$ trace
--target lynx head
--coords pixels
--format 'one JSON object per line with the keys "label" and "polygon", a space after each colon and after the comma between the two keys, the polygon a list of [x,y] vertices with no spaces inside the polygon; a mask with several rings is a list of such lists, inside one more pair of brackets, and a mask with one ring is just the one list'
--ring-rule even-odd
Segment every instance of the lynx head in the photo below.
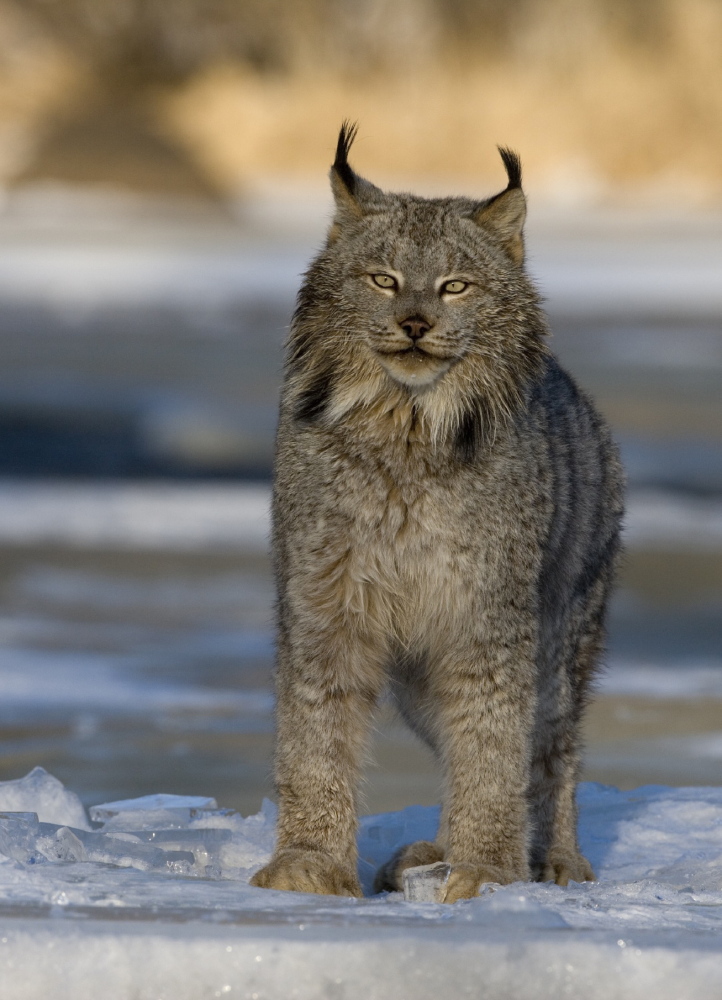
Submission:
{"label": "lynx head", "polygon": [[412,395],[417,406],[438,424],[459,425],[470,407],[498,416],[510,412],[524,385],[535,372],[542,353],[545,327],[537,296],[524,271],[523,227],[526,210],[519,157],[507,149],[500,149],[509,182],[501,193],[480,201],[463,198],[428,199],[405,194],[386,193],[354,172],[347,159],[357,129],[343,124],[330,176],[336,211],[325,246],[306,274],[290,339],[290,364],[305,400],[313,399],[314,416],[332,419],[357,406],[373,406],[384,393],[389,399]]}

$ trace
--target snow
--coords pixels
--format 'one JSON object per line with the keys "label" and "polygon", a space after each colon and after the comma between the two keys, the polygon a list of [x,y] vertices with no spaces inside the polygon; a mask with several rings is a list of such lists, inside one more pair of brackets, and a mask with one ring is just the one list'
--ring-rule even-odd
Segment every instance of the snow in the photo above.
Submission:
{"label": "snow", "polygon": [[700,550],[719,549],[722,544],[722,504],[719,498],[677,495],[662,491],[640,490],[632,493],[628,501],[625,522],[625,543],[630,546],[649,548],[662,547],[666,549]]}
{"label": "snow", "polygon": [[[60,708],[66,710],[75,708],[104,709],[143,715],[172,710],[232,710],[247,714],[268,714],[273,710],[274,699],[271,691],[262,689],[203,689],[200,685],[155,681],[144,676],[140,678],[130,675],[132,668],[144,664],[143,657],[101,652],[65,651],[3,647],[0,668],[0,696],[4,710],[23,708],[31,709]],[[263,644],[257,645],[265,651],[271,648],[270,635]],[[240,654],[245,650],[241,641],[234,646]],[[213,650],[207,643],[205,653]]]}
{"label": "snow", "polygon": [[636,662],[613,661],[602,674],[597,685],[597,690],[604,695],[674,699],[722,698],[722,660],[708,662],[678,661],[666,666],[648,663]]}
{"label": "snow", "polygon": [[540,241],[530,263],[530,270],[554,315],[611,315],[629,317],[649,315],[650,309],[659,315],[680,314],[705,317],[718,314],[722,305],[722,290],[719,282],[720,250],[718,238],[707,241],[700,239],[691,248],[692,253],[682,255],[675,240],[643,241],[627,240],[624,244],[611,240],[606,248],[594,241],[579,241],[566,246],[545,245]]}
{"label": "snow", "polygon": [[4,480],[0,485],[0,542],[7,544],[53,543],[86,547],[102,546],[124,549],[196,550],[200,549],[225,550],[229,547],[246,552],[266,552],[268,546],[270,491],[266,486],[241,484],[103,483],[81,484],[69,482],[31,483]]}
{"label": "snow", "polygon": [[[254,889],[248,878],[268,857],[273,847],[275,808],[266,801],[261,812],[245,819],[204,797],[158,796],[94,806],[90,816],[105,818],[93,831],[76,797],[38,767],[22,780],[0,783],[0,849],[13,856],[0,859],[0,973],[4,995],[17,1000],[28,998],[179,1000],[226,996],[250,998],[436,998],[442,995],[517,1000],[569,997],[674,1000],[713,1000],[722,995],[722,788],[673,788],[650,786],[627,792],[591,783],[579,786],[580,839],[600,881],[565,887],[535,883],[485,887],[478,898],[448,906],[432,902],[409,902],[399,892],[356,900]],[[401,842],[434,836],[439,809],[411,807],[401,812],[364,817],[359,829],[360,873],[368,887],[373,871]]]}
{"label": "snow", "polygon": [[56,308],[91,308],[99,305],[146,306],[169,304],[193,309],[214,308],[244,300],[286,298],[290,309],[309,256],[308,248],[287,250],[274,245],[266,249],[240,241],[229,249],[192,246],[182,247],[165,245],[151,246],[109,244],[67,243],[61,255],[54,244],[35,240],[32,245],[0,245],[0,297],[5,301],[19,303],[40,301]]}

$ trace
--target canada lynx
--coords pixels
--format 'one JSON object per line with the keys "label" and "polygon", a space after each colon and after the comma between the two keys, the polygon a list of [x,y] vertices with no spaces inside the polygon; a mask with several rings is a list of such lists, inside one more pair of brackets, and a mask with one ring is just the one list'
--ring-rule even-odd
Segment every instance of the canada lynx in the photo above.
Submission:
{"label": "canada lynx", "polygon": [[379,871],[376,889],[398,889],[403,868],[444,859],[452,865],[446,901],[472,897],[484,882],[589,880],[595,876],[577,845],[575,791],[579,768],[580,719],[603,642],[605,608],[614,569],[622,510],[622,475],[615,448],[600,416],[549,352],[539,298],[524,270],[522,229],[526,210],[518,156],[501,149],[509,186],[485,201],[385,193],[353,172],[346,159],[356,129],[343,126],[330,176],[337,210],[327,241],[305,275],[290,334],[276,455],[273,538],[278,590],[277,744],[276,775],[280,808],[276,854],[252,879],[260,887],[359,896],[355,847],[357,783],[372,707],[386,687],[411,728],[433,748],[443,768],[445,793],[438,839],[406,846]]}

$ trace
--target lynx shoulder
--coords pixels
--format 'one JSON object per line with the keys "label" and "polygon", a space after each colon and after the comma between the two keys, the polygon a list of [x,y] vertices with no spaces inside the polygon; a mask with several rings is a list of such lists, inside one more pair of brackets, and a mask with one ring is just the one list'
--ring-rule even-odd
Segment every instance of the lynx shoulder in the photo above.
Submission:
{"label": "lynx shoulder", "polygon": [[374,704],[384,688],[390,690],[405,721],[437,754],[445,775],[442,818],[437,841],[406,846],[378,872],[377,889],[398,888],[404,867],[444,859],[452,865],[447,902],[477,894],[480,884],[533,878],[563,883],[594,878],[577,845],[575,791],[579,771],[580,721],[603,645],[605,610],[618,551],[623,481],[617,454],[601,417],[546,348],[546,321],[524,265],[525,202],[518,156],[501,149],[509,184],[495,197],[430,199],[384,192],[352,171],[347,158],[355,130],[343,126],[330,176],[337,210],[326,242],[304,278],[288,342],[274,485],[273,542],[278,593],[277,734],[278,847],[270,863],[253,877],[256,886],[359,896],[355,842],[359,766]]}

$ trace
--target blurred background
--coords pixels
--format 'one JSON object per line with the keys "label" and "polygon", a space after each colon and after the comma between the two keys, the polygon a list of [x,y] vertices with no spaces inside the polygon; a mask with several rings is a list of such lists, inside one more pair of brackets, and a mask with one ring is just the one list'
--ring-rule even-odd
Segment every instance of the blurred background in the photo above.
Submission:
{"label": "blurred background", "polygon": [[[159,791],[204,794],[251,813],[272,790],[272,587],[266,545],[268,489],[284,337],[299,279],[329,220],[328,169],[342,118],[360,121],[352,163],[379,185],[435,194],[489,195],[506,184],[495,144],[511,145],[523,158],[529,203],[529,267],[547,300],[557,354],[597,399],[623,449],[630,485],[626,559],[611,618],[607,669],[588,720],[585,778],[618,784],[719,784],[722,779],[722,125],[722,2],[716,0],[252,0],[0,0],[0,779],[16,778],[40,763],[90,803]],[[366,803],[370,811],[438,801],[438,777],[428,755],[381,706],[367,772]]]}

